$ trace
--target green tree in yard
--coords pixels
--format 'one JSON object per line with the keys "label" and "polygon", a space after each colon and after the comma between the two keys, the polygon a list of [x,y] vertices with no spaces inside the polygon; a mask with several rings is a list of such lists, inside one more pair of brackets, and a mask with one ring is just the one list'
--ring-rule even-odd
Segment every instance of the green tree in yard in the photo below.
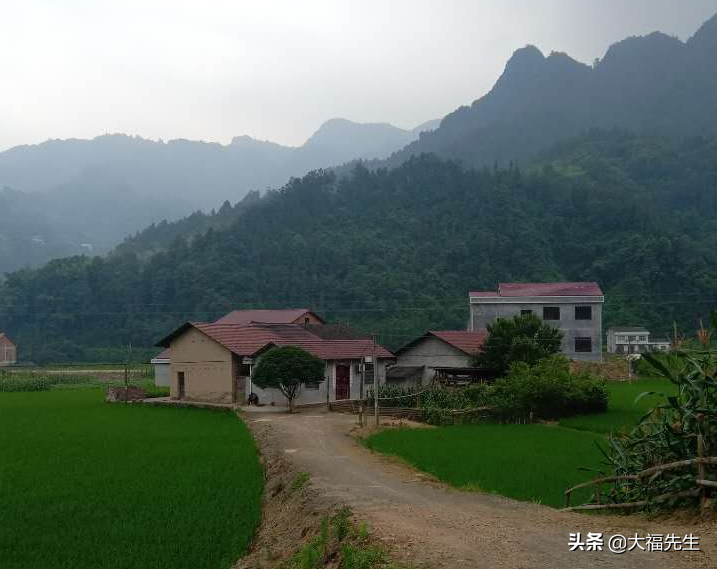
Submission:
{"label": "green tree in yard", "polygon": [[263,389],[270,388],[279,389],[289,402],[290,412],[293,412],[293,403],[299,387],[303,383],[322,382],[324,375],[324,362],[320,359],[299,347],[291,346],[286,346],[273,349],[266,354],[260,359],[253,376],[253,383]]}
{"label": "green tree in yard", "polygon": [[476,357],[475,365],[492,371],[498,375],[504,375],[513,363],[522,362],[532,365],[543,359],[559,352],[563,333],[557,329],[545,323],[534,313],[517,315],[513,318],[499,319],[494,323],[487,326],[488,334],[481,351]]}

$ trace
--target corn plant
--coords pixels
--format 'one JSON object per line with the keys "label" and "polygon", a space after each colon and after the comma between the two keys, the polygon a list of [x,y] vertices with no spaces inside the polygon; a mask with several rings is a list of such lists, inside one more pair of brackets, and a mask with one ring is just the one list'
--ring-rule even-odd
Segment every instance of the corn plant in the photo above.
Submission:
{"label": "corn plant", "polygon": [[[717,455],[717,352],[708,348],[709,342],[702,342],[703,349],[689,350],[683,348],[661,359],[648,354],[642,356],[652,368],[655,375],[666,379],[677,386],[677,395],[652,392],[642,393],[637,399],[650,395],[658,395],[662,402],[648,412],[631,432],[611,437],[607,451],[605,455],[615,475],[630,475],[661,464],[697,458],[700,439],[705,455]],[[647,500],[659,495],[677,492],[695,487],[695,468],[685,468],[655,474],[647,480],[632,480],[616,484],[611,493],[611,498],[617,502]],[[702,326],[697,338],[703,340],[709,336]]]}

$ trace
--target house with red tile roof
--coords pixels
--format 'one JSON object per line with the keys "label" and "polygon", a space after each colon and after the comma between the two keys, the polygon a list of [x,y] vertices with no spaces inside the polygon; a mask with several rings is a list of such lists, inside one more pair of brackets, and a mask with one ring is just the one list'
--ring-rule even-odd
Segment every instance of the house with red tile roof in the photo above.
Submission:
{"label": "house with red tile roof", "polygon": [[604,302],[604,295],[597,282],[551,282],[547,283],[500,283],[495,291],[469,292],[470,317],[468,330],[482,330],[499,318],[509,318],[518,314],[532,313],[563,332],[562,352],[569,357],[576,360],[601,361],[602,357],[602,309]]}
{"label": "house with red tile roof", "polygon": [[396,351],[396,363],[387,370],[387,382],[404,386],[417,386],[426,385],[434,381],[473,381],[481,378],[481,371],[473,366],[473,359],[480,350],[487,335],[487,330],[469,331],[429,331],[408,343]]}
{"label": "house with red tile roof", "polygon": [[6,366],[15,365],[17,358],[17,350],[16,346],[7,334],[0,332],[0,366]]}
{"label": "house with red tile roof", "polygon": [[386,365],[394,356],[388,350],[369,339],[340,339],[322,337],[303,324],[291,323],[262,323],[253,321],[232,323],[221,320],[213,323],[187,322],[157,344],[170,350],[169,380],[171,398],[197,401],[244,404],[251,393],[258,395],[260,404],[286,406],[286,399],[278,390],[257,388],[252,382],[253,368],[265,353],[275,346],[298,346],[324,360],[326,366],[324,380],[315,384],[301,386],[295,403],[300,405],[363,398],[368,386],[372,385],[374,368],[380,383],[384,382]]}
{"label": "house with red tile roof", "polygon": [[299,324],[307,326],[325,324],[325,321],[319,316],[313,312],[304,308],[298,309],[260,309],[236,310],[229,313],[218,320],[217,323],[226,324],[245,324],[254,323],[277,324]]}

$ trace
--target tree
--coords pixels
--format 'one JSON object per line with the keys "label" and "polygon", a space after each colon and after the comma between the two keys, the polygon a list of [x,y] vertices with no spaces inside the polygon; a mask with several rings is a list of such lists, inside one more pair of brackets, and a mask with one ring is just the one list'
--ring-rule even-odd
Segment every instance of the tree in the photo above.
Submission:
{"label": "tree", "polygon": [[561,331],[545,323],[533,313],[519,315],[506,319],[499,319],[494,323],[487,326],[488,334],[481,351],[475,358],[475,365],[492,371],[498,375],[504,375],[514,362],[523,362],[532,365],[543,359],[559,352],[563,335]]}
{"label": "tree", "polygon": [[321,382],[324,377],[324,362],[320,359],[299,347],[291,346],[273,348],[259,360],[253,375],[253,383],[263,389],[270,388],[279,389],[289,402],[290,412],[293,412],[293,403],[300,385],[304,383]]}

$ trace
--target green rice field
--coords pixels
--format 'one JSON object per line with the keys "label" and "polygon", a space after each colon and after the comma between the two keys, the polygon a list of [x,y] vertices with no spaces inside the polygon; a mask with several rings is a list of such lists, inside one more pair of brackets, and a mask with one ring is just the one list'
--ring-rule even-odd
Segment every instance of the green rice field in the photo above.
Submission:
{"label": "green rice field", "polygon": [[624,430],[628,431],[637,424],[640,418],[659,402],[659,396],[646,396],[636,402],[637,397],[644,392],[662,392],[671,394],[675,393],[676,387],[668,381],[663,379],[641,379],[631,382],[608,383],[608,409],[606,413],[579,416],[562,419],[559,424],[565,427],[601,433],[614,433],[619,434]]}
{"label": "green rice field", "polygon": [[[606,467],[598,445],[605,447],[607,432],[619,433],[634,426],[641,416],[658,400],[654,397],[645,397],[635,404],[635,399],[644,391],[671,391],[674,387],[666,380],[647,379],[628,383],[612,383],[608,385],[609,399],[607,413],[578,416],[561,420],[558,425],[501,425],[485,424],[443,427],[428,429],[403,429],[385,430],[367,439],[366,445],[375,451],[399,457],[415,467],[433,475],[455,487],[496,493],[520,500],[537,502],[554,507],[564,506],[564,491],[569,487],[592,478]],[[586,490],[573,496],[573,504],[589,499],[590,490]]]}
{"label": "green rice field", "polygon": [[253,439],[244,424],[233,414],[200,410],[103,403],[103,389],[92,387],[25,393],[0,393],[0,568],[5,569],[175,569],[228,568],[245,552],[260,516],[263,476]]}

